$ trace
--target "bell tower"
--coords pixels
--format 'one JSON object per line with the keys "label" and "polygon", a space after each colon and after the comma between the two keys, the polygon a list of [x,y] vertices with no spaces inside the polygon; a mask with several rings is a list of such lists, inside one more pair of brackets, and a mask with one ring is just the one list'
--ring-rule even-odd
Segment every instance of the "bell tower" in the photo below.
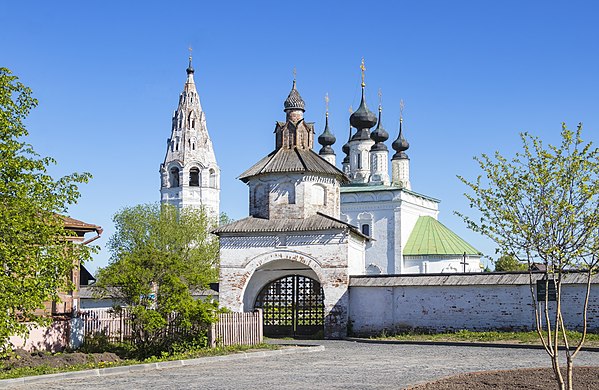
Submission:
{"label": "bell tower", "polygon": [[212,144],[207,130],[205,114],[202,108],[194,80],[194,72],[190,48],[189,64],[186,70],[187,76],[183,91],[180,95],[178,106],[172,118],[171,136],[167,140],[167,149],[164,161],[160,166],[161,182],[161,202],[170,204],[180,207],[204,207],[208,216],[216,220],[219,215],[220,181],[220,170],[217,164]]}

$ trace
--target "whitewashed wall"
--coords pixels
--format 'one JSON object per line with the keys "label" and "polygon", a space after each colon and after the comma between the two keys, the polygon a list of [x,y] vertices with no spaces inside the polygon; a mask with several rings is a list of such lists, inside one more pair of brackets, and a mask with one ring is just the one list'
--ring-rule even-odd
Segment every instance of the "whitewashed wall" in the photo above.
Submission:
{"label": "whitewashed wall", "polygon": [[362,224],[370,224],[370,234],[375,239],[366,245],[366,252],[365,269],[361,273],[401,274],[411,272],[422,272],[418,270],[407,270],[404,264],[402,251],[417,221],[420,216],[430,216],[437,219],[439,211],[438,207],[439,201],[416,193],[395,187],[366,191],[367,187],[357,187],[353,193],[350,186],[341,193],[341,219],[361,229]]}
{"label": "whitewashed wall", "polygon": [[283,233],[277,235],[253,233],[254,236],[220,235],[220,274],[219,301],[221,305],[237,312],[253,311],[256,297],[266,284],[283,276],[297,274],[310,277],[321,283],[324,291],[325,319],[325,338],[340,338],[346,335],[348,309],[347,287],[349,282],[350,270],[364,270],[364,243],[362,238],[346,231],[329,231],[323,232],[315,231],[311,232]]}
{"label": "whitewashed wall", "polygon": [[[501,276],[499,283],[491,283],[487,274],[481,274],[479,279],[474,275],[432,276],[425,280],[426,276],[411,276],[376,278],[352,278],[350,282],[350,326],[353,334],[379,334],[383,332],[391,333],[414,328],[436,331],[473,330],[534,330],[534,312],[527,274],[509,274]],[[583,283],[565,284],[562,299],[564,317],[569,328],[578,328],[582,327],[582,315],[585,287]],[[588,315],[590,329],[599,330],[599,278],[591,290],[590,305]]]}

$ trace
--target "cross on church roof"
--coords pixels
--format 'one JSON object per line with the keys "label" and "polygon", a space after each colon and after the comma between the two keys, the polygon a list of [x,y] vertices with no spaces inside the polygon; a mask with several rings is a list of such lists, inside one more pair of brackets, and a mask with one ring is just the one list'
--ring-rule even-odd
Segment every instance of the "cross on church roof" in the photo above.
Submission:
{"label": "cross on church roof", "polygon": [[366,68],[365,65],[364,58],[362,58],[361,65],[360,65],[362,81],[361,86],[364,87],[365,87],[365,72]]}

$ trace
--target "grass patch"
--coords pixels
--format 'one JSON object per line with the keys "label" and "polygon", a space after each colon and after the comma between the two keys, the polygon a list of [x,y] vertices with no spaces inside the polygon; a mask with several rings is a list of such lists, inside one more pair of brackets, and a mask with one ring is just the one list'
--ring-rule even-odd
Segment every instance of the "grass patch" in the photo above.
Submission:
{"label": "grass patch", "polygon": [[[386,339],[412,341],[428,341],[451,342],[470,342],[524,344],[542,345],[537,332],[484,331],[478,332],[465,330],[461,330],[451,333],[436,333],[414,332],[407,332],[389,336],[384,334],[375,338],[380,339]],[[595,333],[587,333],[584,345],[590,347],[599,347],[599,334]],[[570,346],[576,346],[582,335],[580,332],[568,331],[567,335]],[[564,342],[563,341],[560,333],[560,343]],[[546,340],[546,332],[544,336]]]}
{"label": "grass patch", "polygon": [[[280,346],[268,344],[258,344],[260,345],[244,346],[239,345],[235,346],[211,348],[200,348],[193,350],[150,357],[145,359],[125,359],[114,362],[90,362],[82,364],[74,364],[58,367],[54,367],[43,363],[38,365],[27,367],[11,367],[7,361],[0,360],[0,379],[7,379],[55,373],[77,371],[102,368],[160,362],[166,361],[190,359],[203,357],[224,355],[261,350],[273,350],[280,349]],[[68,356],[68,353],[60,353],[55,355]]]}

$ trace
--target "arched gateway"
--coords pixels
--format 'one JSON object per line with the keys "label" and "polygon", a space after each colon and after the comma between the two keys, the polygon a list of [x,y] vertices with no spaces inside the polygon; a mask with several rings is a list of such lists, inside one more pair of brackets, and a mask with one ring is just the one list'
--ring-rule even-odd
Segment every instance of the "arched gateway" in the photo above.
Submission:
{"label": "arched gateway", "polygon": [[264,286],[258,295],[254,307],[263,310],[264,335],[268,336],[289,337],[310,337],[321,336],[324,329],[324,292],[320,283],[312,278],[300,275],[288,275],[275,280]]}

